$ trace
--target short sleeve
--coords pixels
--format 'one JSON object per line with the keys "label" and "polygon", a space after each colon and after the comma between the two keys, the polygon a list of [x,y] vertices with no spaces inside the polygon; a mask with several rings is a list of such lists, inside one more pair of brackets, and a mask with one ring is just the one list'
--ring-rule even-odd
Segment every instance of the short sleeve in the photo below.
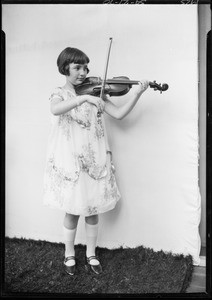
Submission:
{"label": "short sleeve", "polygon": [[62,94],[62,89],[60,88],[55,88],[55,89],[52,93],[49,99],[51,102],[52,100],[57,98],[63,101],[64,99],[63,92]]}

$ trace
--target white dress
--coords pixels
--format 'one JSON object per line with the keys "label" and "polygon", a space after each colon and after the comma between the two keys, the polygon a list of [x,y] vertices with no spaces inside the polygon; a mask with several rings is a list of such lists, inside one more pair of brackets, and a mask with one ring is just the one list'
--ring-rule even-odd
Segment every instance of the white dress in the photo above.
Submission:
{"label": "white dress", "polygon": [[[117,202],[120,198],[120,194],[116,182],[114,174],[114,167],[112,161],[111,152],[109,148],[103,114],[97,119],[97,107],[85,101],[83,104],[75,108],[64,114],[57,116],[51,115],[51,121],[52,121],[47,150],[47,158],[44,176],[44,204],[52,207],[61,209],[68,213],[76,215],[90,216],[108,211],[114,208]],[[76,94],[63,88],[56,88],[49,99],[59,98],[63,101],[71,101]]]}

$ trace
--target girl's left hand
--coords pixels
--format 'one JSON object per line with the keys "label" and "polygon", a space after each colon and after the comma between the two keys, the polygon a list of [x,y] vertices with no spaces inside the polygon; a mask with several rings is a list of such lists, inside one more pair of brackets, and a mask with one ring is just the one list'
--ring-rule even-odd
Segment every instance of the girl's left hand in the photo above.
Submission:
{"label": "girl's left hand", "polygon": [[97,108],[99,112],[103,113],[105,105],[105,103],[100,97],[98,103]]}
{"label": "girl's left hand", "polygon": [[149,86],[149,81],[147,80],[143,80],[139,82],[138,83],[137,94],[140,96]]}

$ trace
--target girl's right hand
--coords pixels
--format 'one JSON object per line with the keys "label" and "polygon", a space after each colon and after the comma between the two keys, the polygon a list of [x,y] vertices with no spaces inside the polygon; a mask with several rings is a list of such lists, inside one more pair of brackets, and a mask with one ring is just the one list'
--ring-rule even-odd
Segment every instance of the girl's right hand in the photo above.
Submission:
{"label": "girl's right hand", "polygon": [[96,106],[99,112],[103,112],[104,110],[105,103],[104,102],[100,97],[93,96],[91,95],[87,95],[86,98],[87,102]]}

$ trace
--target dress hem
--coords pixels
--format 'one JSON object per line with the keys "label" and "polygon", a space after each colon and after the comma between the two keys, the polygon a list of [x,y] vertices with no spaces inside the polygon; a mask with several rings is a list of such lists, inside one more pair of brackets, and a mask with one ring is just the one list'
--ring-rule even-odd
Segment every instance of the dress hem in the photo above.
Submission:
{"label": "dress hem", "polygon": [[69,214],[77,215],[86,217],[94,215],[96,215],[100,214],[105,213],[115,208],[115,207],[117,203],[120,199],[122,197],[119,197],[116,201],[111,203],[110,205],[105,208],[102,208],[97,211],[96,211],[93,213],[88,214],[90,213],[85,214],[87,213],[76,213],[76,211],[70,211],[66,209],[63,207],[61,207],[47,203],[44,203],[43,205],[50,208],[55,209],[57,209],[65,212]]}

